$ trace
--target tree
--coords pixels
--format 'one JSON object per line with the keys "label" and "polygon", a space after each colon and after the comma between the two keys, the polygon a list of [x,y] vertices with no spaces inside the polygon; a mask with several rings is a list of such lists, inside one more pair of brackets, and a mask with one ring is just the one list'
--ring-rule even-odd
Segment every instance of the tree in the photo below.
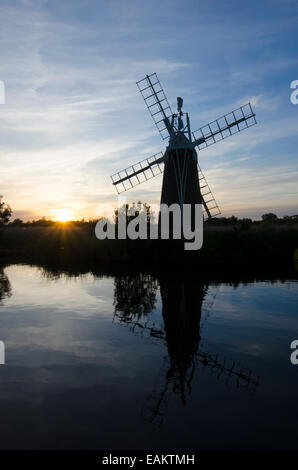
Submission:
{"label": "tree", "polygon": [[227,220],[229,220],[231,225],[235,225],[237,223],[238,219],[238,218],[233,215]]}
{"label": "tree", "polygon": [[2,201],[2,197],[4,197],[0,195],[0,225],[4,225],[8,223],[12,213],[12,211],[9,205]]}
{"label": "tree", "polygon": [[278,219],[277,215],[276,215],[273,213],[266,213],[268,214],[263,214],[262,217],[263,222],[273,222],[277,220]]}
{"label": "tree", "polygon": [[9,223],[10,226],[18,227],[23,225],[23,221],[19,218],[14,219],[12,222]]}
{"label": "tree", "polygon": [[155,216],[151,211],[151,207],[149,204],[138,201],[137,203],[133,202],[134,203],[127,203],[122,205],[119,209],[115,209],[114,212],[114,219],[116,226],[118,223],[119,216],[127,217],[126,218],[128,223],[136,217],[140,215],[141,214],[146,215],[147,223],[149,224],[151,220],[155,220]]}
{"label": "tree", "polygon": [[253,224],[252,219],[248,218],[244,218],[239,220],[239,225],[241,230],[248,230],[252,225]]}

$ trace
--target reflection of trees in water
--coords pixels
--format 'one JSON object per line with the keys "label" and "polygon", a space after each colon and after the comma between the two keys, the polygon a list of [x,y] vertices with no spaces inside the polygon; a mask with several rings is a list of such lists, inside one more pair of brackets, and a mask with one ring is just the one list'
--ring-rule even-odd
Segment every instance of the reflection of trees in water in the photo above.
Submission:
{"label": "reflection of trees in water", "polygon": [[0,303],[4,298],[12,296],[11,295],[11,285],[9,280],[7,276],[4,272],[3,269],[0,268]]}
{"label": "reflection of trees in water", "polygon": [[115,317],[123,324],[127,325],[135,334],[146,332],[154,340],[162,341],[167,345],[168,356],[164,358],[163,364],[153,391],[147,399],[142,410],[143,418],[159,426],[162,424],[166,404],[174,394],[178,395],[183,404],[187,404],[187,397],[191,394],[194,375],[197,369],[208,369],[212,375],[229,385],[233,384],[237,389],[246,389],[250,388],[253,393],[258,384],[258,378],[254,378],[250,369],[245,369],[237,362],[220,358],[218,354],[207,352],[200,348],[202,328],[211,311],[216,294],[217,288],[210,289],[208,284],[201,281],[168,278],[163,276],[159,278],[159,282],[162,302],[162,319],[158,327],[155,319],[151,319],[149,313],[154,309],[156,301],[156,293],[158,286],[156,279],[148,275],[138,274],[138,275],[118,277],[115,281]]}
{"label": "reflection of trees in water", "polygon": [[[84,270],[81,270],[80,268],[64,270],[60,268],[56,267],[52,267],[50,268],[46,266],[42,265],[43,266],[36,266],[42,277],[46,279],[46,280],[55,281],[62,279],[71,281],[75,280],[79,278],[82,279],[87,276],[90,275],[90,271],[88,269]],[[101,278],[104,277],[102,274]]]}
{"label": "reflection of trees in water", "polygon": [[122,276],[115,277],[114,287],[115,285],[114,296],[115,315],[117,315],[121,321],[127,322],[135,318],[139,319],[143,316],[151,312],[155,308],[156,300],[156,294],[158,287],[157,281],[150,274],[140,274],[136,275]]}

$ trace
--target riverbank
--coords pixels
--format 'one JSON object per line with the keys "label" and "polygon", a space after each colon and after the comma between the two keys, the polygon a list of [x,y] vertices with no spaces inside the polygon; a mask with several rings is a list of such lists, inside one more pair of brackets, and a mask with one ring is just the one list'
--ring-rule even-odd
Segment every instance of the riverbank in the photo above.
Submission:
{"label": "riverbank", "polygon": [[93,227],[73,227],[68,225],[59,227],[3,227],[0,233],[0,260],[14,260],[18,262],[48,263],[49,261],[57,265],[77,265],[85,264],[89,266],[110,263],[138,265],[158,265],[163,266],[164,262],[179,262],[198,267],[203,265],[210,266],[221,266],[224,270],[232,266],[259,266],[263,263],[269,263],[275,265],[293,264],[295,251],[298,246],[298,226],[278,226],[270,225],[253,227],[245,230],[234,227],[206,227],[204,231],[204,242],[201,250],[193,251],[185,251],[183,242],[179,240],[172,241],[164,240],[98,240],[95,235]]}

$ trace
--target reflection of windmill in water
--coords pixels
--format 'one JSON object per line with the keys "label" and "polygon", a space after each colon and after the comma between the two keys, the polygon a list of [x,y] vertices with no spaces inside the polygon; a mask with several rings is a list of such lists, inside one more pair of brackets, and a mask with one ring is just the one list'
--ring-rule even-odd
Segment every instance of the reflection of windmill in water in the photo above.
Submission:
{"label": "reflection of windmill in water", "polygon": [[[149,275],[131,276],[126,282],[124,277],[115,280],[115,313],[114,318],[127,326],[135,334],[146,336],[158,342],[166,342],[168,354],[164,359],[154,390],[144,404],[142,413],[145,419],[159,426],[162,424],[165,408],[170,398],[174,395],[178,395],[183,404],[187,404],[187,397],[191,394],[192,380],[197,369],[208,371],[218,379],[224,381],[227,386],[234,386],[239,389],[245,389],[253,393],[258,384],[258,377],[253,377],[251,370],[244,368],[236,362],[222,358],[217,354],[206,351],[202,347],[201,334],[206,320],[209,316],[217,293],[217,287],[195,280],[167,279],[162,276],[159,280],[162,303],[162,319],[149,311],[155,308],[155,296],[157,289],[157,281]],[[131,298],[128,289],[124,294],[122,288],[128,285],[133,286]],[[135,307],[139,299],[139,308]],[[136,295],[137,291],[141,296]]]}

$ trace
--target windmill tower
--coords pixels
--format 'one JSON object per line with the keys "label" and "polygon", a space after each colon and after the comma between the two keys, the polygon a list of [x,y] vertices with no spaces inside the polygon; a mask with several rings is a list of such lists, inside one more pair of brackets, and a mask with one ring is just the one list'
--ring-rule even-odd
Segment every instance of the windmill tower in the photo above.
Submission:
{"label": "windmill tower", "polygon": [[204,217],[211,218],[221,213],[203,173],[198,163],[197,152],[215,143],[256,124],[255,114],[249,103],[240,107],[193,132],[191,132],[189,114],[182,112],[183,98],[177,97],[177,112],[173,113],[156,73],[154,73],[137,82],[139,90],[158,130],[163,140],[169,140],[165,151],[154,155],[111,176],[112,182],[119,194],[140,184],[164,172],[161,196],[161,203],[169,205],[175,203],[180,205],[187,204],[203,204]]}

